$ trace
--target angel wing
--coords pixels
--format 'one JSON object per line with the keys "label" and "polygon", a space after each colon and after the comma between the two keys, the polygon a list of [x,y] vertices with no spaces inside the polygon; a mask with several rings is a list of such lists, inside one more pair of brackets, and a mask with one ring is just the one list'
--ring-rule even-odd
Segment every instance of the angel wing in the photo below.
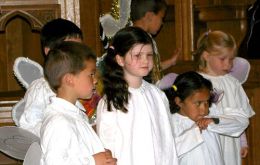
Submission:
{"label": "angel wing", "polygon": [[178,75],[179,74],[173,73],[169,73],[164,76],[163,77],[163,78],[156,83],[157,87],[158,87],[162,90],[169,88],[173,85],[174,82]]}
{"label": "angel wing", "polygon": [[33,142],[38,142],[40,141],[39,137],[21,128],[14,126],[2,126],[4,127],[0,127],[0,151],[16,159],[23,160],[24,160],[26,153],[30,146]]}
{"label": "angel wing", "polygon": [[40,165],[40,161],[42,153],[41,147],[40,146],[38,142],[33,142],[30,146],[25,156],[23,163],[23,165]]}
{"label": "angel wing", "polygon": [[27,89],[31,82],[43,76],[43,69],[41,65],[36,62],[29,59],[30,58],[22,57],[17,57],[14,63],[13,70],[15,75],[20,83]]}
{"label": "angel wing", "polygon": [[251,67],[249,61],[245,59],[240,57],[236,57],[233,62],[233,66],[230,73],[229,74],[236,78],[237,79],[238,79],[241,84],[245,83],[248,77]]}

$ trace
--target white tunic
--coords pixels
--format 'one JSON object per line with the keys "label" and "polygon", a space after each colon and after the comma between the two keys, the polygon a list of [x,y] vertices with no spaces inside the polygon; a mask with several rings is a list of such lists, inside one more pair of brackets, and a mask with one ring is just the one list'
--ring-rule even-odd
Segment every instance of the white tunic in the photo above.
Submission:
{"label": "white tunic", "polygon": [[182,165],[224,165],[224,161],[220,143],[219,135],[206,129],[201,132],[198,126],[192,120],[185,116],[176,113],[172,115],[172,123],[174,134],[176,145],[177,154],[179,158],[179,164]]}
{"label": "white tunic", "polygon": [[[203,76],[211,81],[213,85],[213,87],[219,90],[223,90],[224,91],[224,95],[222,99],[217,105],[218,108],[223,109],[224,113],[224,114],[228,114],[231,110],[235,110],[234,113],[236,113],[243,114],[245,118],[249,118],[251,117],[255,114],[250,105],[249,102],[248,98],[244,90],[238,80],[227,74],[223,76],[212,76],[200,73]],[[225,164],[230,165],[240,165],[241,163],[240,148],[240,143],[239,136],[235,137],[225,136],[220,135],[221,140],[221,144],[223,149]]]}
{"label": "white tunic", "polygon": [[131,93],[129,101],[127,106],[128,112],[124,113],[113,108],[111,112],[107,112],[107,103],[104,96],[99,102],[97,109],[97,131],[99,136],[105,147],[111,150],[113,155],[117,160],[117,165],[177,165],[178,163],[175,147],[174,138],[173,140],[169,116],[169,107],[167,98],[163,92],[153,85],[143,81],[141,87],[137,89],[129,88],[129,92]]}
{"label": "white tunic", "polygon": [[[40,136],[40,129],[43,117],[43,112],[49,103],[50,105],[50,99],[51,97],[55,97],[56,95],[51,89],[47,81],[42,77],[32,82],[27,90],[25,95],[24,97],[25,105],[23,114],[22,114],[19,122],[20,126],[21,127],[33,133],[38,136]],[[81,104],[81,103],[77,102],[77,105],[79,108],[84,110],[84,108]]]}
{"label": "white tunic", "polygon": [[54,97],[51,104],[47,106],[46,110],[44,112],[44,117],[41,130],[41,146],[43,154],[41,160],[41,165],[92,165],[96,164],[92,155],[104,151],[103,145],[96,134],[92,128],[88,123],[85,113],[75,106],[69,102],[63,99]]}

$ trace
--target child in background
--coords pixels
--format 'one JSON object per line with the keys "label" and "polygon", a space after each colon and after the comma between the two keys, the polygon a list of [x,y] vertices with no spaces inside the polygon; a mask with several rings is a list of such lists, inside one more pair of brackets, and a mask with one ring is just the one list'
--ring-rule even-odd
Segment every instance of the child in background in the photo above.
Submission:
{"label": "child in background", "polygon": [[172,87],[165,90],[166,95],[170,103],[170,110],[172,114],[171,118],[172,124],[173,135],[175,139],[177,153],[180,165],[188,165],[192,164],[207,165],[224,165],[224,159],[221,147],[219,134],[224,134],[230,136],[239,136],[248,125],[248,120],[236,114],[221,114],[222,110],[216,109],[216,106],[212,103],[217,100],[218,96],[213,91],[211,82],[195,72],[191,71],[179,75],[176,79]]}
{"label": "child in background", "polygon": [[114,157],[117,158],[117,163],[120,165],[178,165],[176,153],[174,139],[173,141],[169,117],[169,103],[164,93],[154,85],[147,82],[142,79],[152,70],[154,53],[153,44],[151,38],[146,32],[139,28],[135,27],[129,27],[119,30],[113,38],[110,46],[103,62],[104,71],[103,75],[104,95],[98,104],[97,111],[97,132],[106,149],[110,149]]}
{"label": "child in background", "polygon": [[45,76],[51,88],[56,92],[57,97],[51,97],[51,102],[43,112],[44,116],[41,129],[41,133],[40,135],[42,152],[41,165],[55,164],[64,165],[81,165],[85,164],[90,165],[116,165],[116,159],[112,158],[110,151],[104,149],[102,144],[98,137],[88,122],[86,115],[75,105],[78,99],[90,99],[95,91],[95,87],[97,80],[95,76],[96,68],[96,56],[88,47],[80,43],[68,41],[60,44],[60,45],[49,51],[45,66]]}
{"label": "child in background", "polygon": [[[43,111],[50,102],[50,98],[56,95],[50,88],[47,82],[44,77],[36,80],[32,82],[26,92],[24,97],[25,103],[24,111],[19,121],[20,127],[25,129],[33,133],[38,136],[39,136],[42,118],[43,118]],[[59,18],[50,21],[44,25],[41,31],[40,38],[41,36],[41,43],[43,54],[47,56],[48,51],[56,45],[60,43],[65,40],[69,40],[78,42],[82,42],[83,37],[80,29],[75,24],[70,21],[63,19]],[[84,109],[82,105],[78,102],[78,106],[82,109]]]}
{"label": "child in background", "polygon": [[[229,74],[231,68],[233,64],[233,60],[236,54],[236,43],[233,37],[229,34],[225,33],[221,31],[213,31],[203,34],[199,39],[197,45],[197,49],[194,53],[194,58],[197,65],[198,72],[203,76],[208,79],[212,82],[213,86],[216,90],[224,92],[222,100],[217,103],[217,107],[224,110],[224,114],[229,113],[227,108],[232,108],[229,110],[236,110],[232,113],[238,113],[243,114],[245,118],[250,118],[255,114],[250,105],[246,94],[240,82]],[[225,164],[232,165],[241,165],[240,141],[239,137],[235,138],[230,136],[220,135],[221,139],[221,143],[223,151],[224,156]]]}
{"label": "child in background", "polygon": [[[142,29],[148,33],[151,37],[157,34],[160,30],[162,26],[164,17],[165,17],[167,6],[166,2],[163,0],[132,0],[131,3],[131,8],[130,17],[134,27],[138,27]],[[152,73],[152,75],[146,79],[154,83],[159,83],[159,81],[162,77],[162,71],[176,64],[177,59],[180,53],[178,49],[174,52],[171,58],[161,62],[160,57],[155,40],[152,39],[154,48],[155,50],[154,63],[154,67]]]}

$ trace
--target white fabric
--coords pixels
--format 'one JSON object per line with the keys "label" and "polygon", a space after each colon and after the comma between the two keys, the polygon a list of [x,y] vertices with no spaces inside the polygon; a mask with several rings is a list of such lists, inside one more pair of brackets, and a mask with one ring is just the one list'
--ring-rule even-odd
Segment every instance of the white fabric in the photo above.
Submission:
{"label": "white fabric", "polygon": [[[236,79],[230,75],[227,74],[223,76],[212,76],[200,73],[203,76],[211,81],[213,85],[213,87],[219,90],[223,90],[224,91],[224,95],[222,99],[217,105],[218,109],[223,109],[223,114],[228,114],[230,113],[239,114],[245,118],[249,118],[253,116],[255,113],[252,109],[252,107],[250,106],[248,98],[240,82]],[[224,136],[220,135],[221,140],[221,144],[223,149],[225,164],[230,165],[240,165],[241,163],[240,148],[240,142],[239,137],[236,138],[228,136]]]}
{"label": "white fabric", "polygon": [[97,109],[97,131],[99,136],[105,147],[111,150],[113,155],[117,160],[117,165],[178,165],[174,141],[171,130],[169,114],[169,104],[165,94],[153,85],[143,81],[141,87],[137,89],[129,88],[130,96],[127,107],[128,111],[127,113],[117,110],[113,106],[113,110],[110,112],[107,111],[107,103],[105,97],[100,100]]}
{"label": "white fabric", "polygon": [[[40,132],[41,124],[43,117],[43,112],[47,105],[50,104],[50,99],[51,97],[55,97],[56,95],[51,89],[47,81],[43,77],[41,78],[36,80],[32,82],[27,90],[25,95],[24,97],[25,105],[23,114],[21,116],[19,123],[20,127],[29,131],[33,133],[39,137],[40,136]],[[84,109],[83,105],[80,104],[80,102],[77,102],[77,106],[82,109]]]}
{"label": "white fabric", "polygon": [[42,154],[41,148],[38,142],[35,142],[31,144],[25,156],[25,158],[23,162],[23,165],[40,165],[40,161]]}
{"label": "white fabric", "polygon": [[179,165],[192,165],[190,164],[198,165],[224,165],[224,161],[220,143],[219,134],[211,132],[207,130],[200,131],[200,129],[196,125],[194,121],[185,116],[176,113],[173,114],[171,119],[173,128],[176,145],[177,154],[179,158]]}
{"label": "white fabric", "polygon": [[46,110],[44,112],[44,117],[42,126],[41,131],[41,142],[42,154],[41,165],[92,165],[96,164],[92,155],[100,152],[104,152],[103,146],[97,135],[89,124],[85,113],[78,108],[76,106],[65,100],[60,98],[55,97],[51,99],[51,104],[47,106]]}

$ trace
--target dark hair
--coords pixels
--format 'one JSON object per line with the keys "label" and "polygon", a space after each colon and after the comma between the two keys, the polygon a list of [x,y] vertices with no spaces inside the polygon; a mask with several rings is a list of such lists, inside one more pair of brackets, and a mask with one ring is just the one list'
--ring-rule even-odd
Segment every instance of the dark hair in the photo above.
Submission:
{"label": "dark hair", "polygon": [[[196,72],[192,71],[188,71],[190,72],[181,73],[183,74],[178,75],[174,83],[173,82],[173,86],[165,90],[164,91],[169,101],[170,105],[170,111],[171,113],[175,113],[179,111],[180,107],[175,103],[175,98],[178,97],[183,101],[197,90],[199,90],[205,88],[209,90],[210,91],[212,91],[212,83]],[[210,103],[211,106],[211,96],[209,101]]]}
{"label": "dark hair", "polygon": [[91,60],[96,61],[96,56],[91,50],[89,47],[81,43],[69,41],[65,41],[58,45],[49,51],[48,54],[47,59],[45,63],[44,72],[46,78],[49,83],[50,87],[55,91],[61,86],[61,80],[65,74],[70,73],[75,74],[75,75],[86,68],[86,65],[85,61],[87,60]]}
{"label": "dark hair", "polygon": [[103,91],[106,96],[107,102],[107,107],[108,111],[111,111],[111,103],[117,109],[127,113],[127,109],[125,107],[128,103],[129,93],[128,88],[128,84],[124,78],[124,74],[123,69],[116,61],[116,55],[124,57],[127,53],[129,51],[137,44],[145,44],[143,45],[150,44],[153,48],[152,40],[150,36],[144,31],[140,28],[136,27],[127,27],[118,31],[112,39],[111,46],[107,49],[107,54],[104,59],[103,64],[103,87],[104,85]]}
{"label": "dark hair", "polygon": [[76,38],[83,39],[83,35],[81,30],[77,25],[70,21],[65,19],[60,18],[49,21],[42,28],[40,36],[42,49],[44,53],[44,48],[48,47],[48,48],[52,49],[55,45],[59,44],[66,39],[72,38]]}
{"label": "dark hair", "polygon": [[145,16],[146,13],[148,12],[152,12],[156,14],[158,14],[160,11],[165,10],[166,12],[167,6],[167,5],[165,1],[163,0],[132,0],[131,2],[131,6],[130,17],[133,22],[140,19]]}
{"label": "dark hair", "polygon": [[213,52],[219,52],[224,48],[233,48],[236,50],[237,47],[236,44],[234,37],[230,34],[220,31],[208,31],[210,32],[206,32],[200,36],[197,42],[197,50],[193,52],[193,54],[194,60],[196,64],[196,68],[198,71],[202,71],[206,67],[206,63],[205,59],[203,59],[202,55],[204,51],[206,51],[210,53]]}

